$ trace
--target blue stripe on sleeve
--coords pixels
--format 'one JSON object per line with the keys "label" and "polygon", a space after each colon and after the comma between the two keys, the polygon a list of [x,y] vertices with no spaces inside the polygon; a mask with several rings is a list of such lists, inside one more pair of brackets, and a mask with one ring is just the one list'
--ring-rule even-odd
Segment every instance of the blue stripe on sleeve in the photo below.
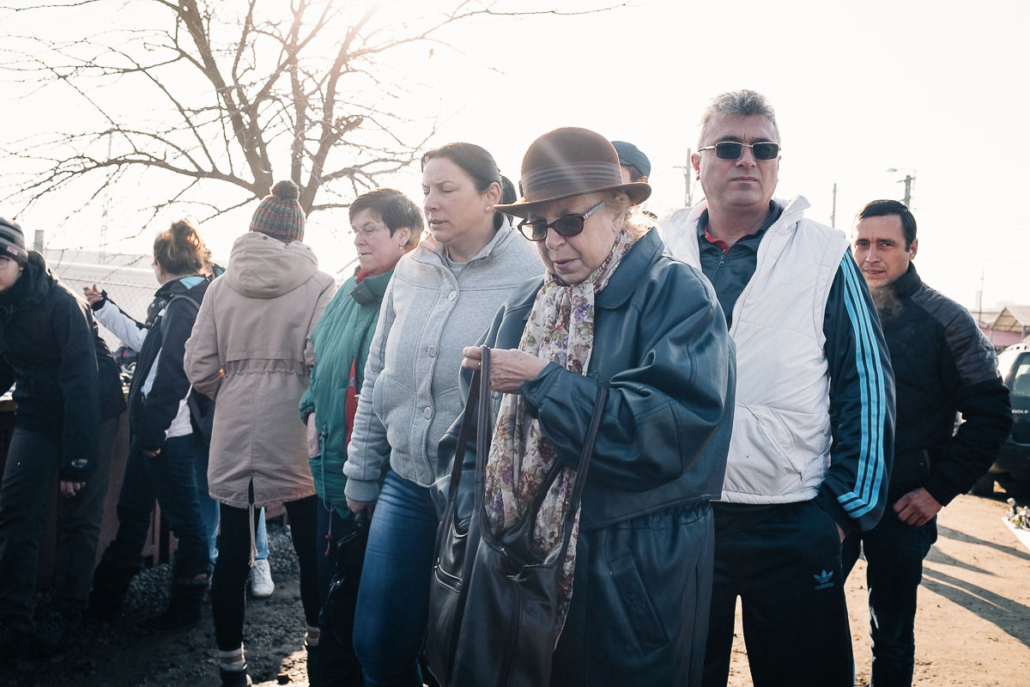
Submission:
{"label": "blue stripe on sleeve", "polygon": [[845,307],[856,336],[856,367],[859,375],[861,404],[861,436],[859,460],[854,491],[838,496],[838,501],[854,520],[875,509],[878,502],[880,486],[884,477],[883,432],[886,413],[884,378],[878,347],[874,336],[870,314],[862,295],[857,268],[847,253],[841,263],[844,276]]}

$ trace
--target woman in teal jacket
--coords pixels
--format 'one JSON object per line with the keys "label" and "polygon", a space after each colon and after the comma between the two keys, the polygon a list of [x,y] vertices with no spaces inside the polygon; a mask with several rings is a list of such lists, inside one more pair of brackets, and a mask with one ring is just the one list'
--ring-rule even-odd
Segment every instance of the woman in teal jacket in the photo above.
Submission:
{"label": "woman in teal jacket", "polygon": [[299,404],[300,415],[307,426],[310,465],[320,505],[318,512],[318,544],[325,554],[319,556],[319,583],[322,602],[317,660],[308,664],[316,666],[308,681],[313,685],[362,685],[362,673],[349,639],[353,625],[353,604],[344,618],[327,599],[330,582],[337,563],[337,542],[355,531],[355,518],[348,508],[344,491],[346,480],[343,471],[352,424],[364,376],[365,364],[386,287],[400,258],[418,245],[424,223],[417,205],[397,190],[378,188],[355,199],[349,211],[360,266],[355,275],[342,285],[311,335],[317,362],[311,372],[310,385]]}

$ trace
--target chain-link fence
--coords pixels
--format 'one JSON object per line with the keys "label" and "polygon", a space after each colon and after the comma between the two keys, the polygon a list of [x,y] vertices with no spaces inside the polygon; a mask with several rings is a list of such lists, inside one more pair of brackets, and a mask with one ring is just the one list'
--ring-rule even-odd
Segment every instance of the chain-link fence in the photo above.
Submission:
{"label": "chain-link fence", "polygon": [[[103,255],[103,262],[93,260],[98,256],[87,254],[76,255],[74,261],[58,253],[53,260],[47,255],[48,263],[55,275],[78,296],[83,297],[83,287],[94,286],[107,292],[109,298],[133,318],[141,322],[145,320],[148,308],[158,287],[153,270],[134,266],[141,262],[149,264],[145,256]],[[113,352],[123,344],[101,325],[99,331]]]}

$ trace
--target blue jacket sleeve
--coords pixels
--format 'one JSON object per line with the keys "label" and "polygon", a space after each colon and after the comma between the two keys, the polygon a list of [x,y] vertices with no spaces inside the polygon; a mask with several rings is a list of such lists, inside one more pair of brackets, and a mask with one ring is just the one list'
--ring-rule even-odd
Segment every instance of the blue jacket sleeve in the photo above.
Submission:
{"label": "blue jacket sleeve", "polygon": [[894,446],[895,399],[893,373],[881,326],[866,283],[849,251],[844,255],[830,291],[824,321],[825,351],[830,373],[830,410],[833,441],[829,466],[817,499],[846,533],[853,530],[867,531],[877,524],[885,508]]}

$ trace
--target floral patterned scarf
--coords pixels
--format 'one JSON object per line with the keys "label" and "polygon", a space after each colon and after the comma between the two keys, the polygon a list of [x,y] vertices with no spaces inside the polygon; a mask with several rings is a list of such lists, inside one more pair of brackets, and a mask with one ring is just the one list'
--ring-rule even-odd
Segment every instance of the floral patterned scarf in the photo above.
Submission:
{"label": "floral patterned scarf", "polygon": [[[633,243],[625,229],[618,234],[609,257],[581,283],[568,285],[550,273],[537,295],[519,346],[520,350],[579,374],[585,374],[589,365],[593,345],[595,295],[604,288]],[[521,394],[505,394],[502,399],[486,466],[485,497],[487,516],[493,532],[500,533],[518,526],[537,491],[557,458],[555,451],[540,429],[539,421],[527,413]],[[560,552],[563,520],[568,510],[574,484],[575,471],[567,468],[562,470],[548,491],[535,521],[533,547],[540,554],[549,557]],[[559,630],[563,627],[571,599],[579,518],[579,512],[574,515],[572,536],[564,566],[560,590]]]}

